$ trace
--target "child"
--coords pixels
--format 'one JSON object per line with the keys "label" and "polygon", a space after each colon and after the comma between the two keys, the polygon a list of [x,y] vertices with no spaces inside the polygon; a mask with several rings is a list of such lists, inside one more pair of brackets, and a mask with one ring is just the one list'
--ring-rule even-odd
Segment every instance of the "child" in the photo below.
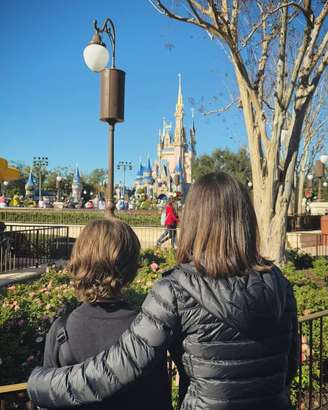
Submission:
{"label": "child", "polygon": [[[130,308],[123,294],[123,289],[134,280],[137,273],[140,244],[135,232],[126,224],[115,218],[111,219],[92,221],[82,231],[74,246],[68,268],[72,276],[77,298],[81,303],[67,318],[65,324],[62,319],[57,319],[53,324],[47,336],[44,357],[44,367],[58,367],[82,362],[88,358],[99,353],[115,344],[125,330],[129,328],[136,315],[135,311]],[[123,392],[92,406],[92,408],[103,409],[101,408],[133,410],[171,409],[169,386],[166,364],[166,358],[164,354],[161,361],[148,375],[138,382],[131,385]]]}

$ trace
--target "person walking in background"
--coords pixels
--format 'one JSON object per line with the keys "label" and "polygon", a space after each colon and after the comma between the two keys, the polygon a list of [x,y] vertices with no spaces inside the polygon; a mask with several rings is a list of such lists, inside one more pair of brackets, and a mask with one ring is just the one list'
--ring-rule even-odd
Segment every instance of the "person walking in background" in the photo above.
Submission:
{"label": "person walking in background", "polygon": [[[88,358],[97,354],[115,344],[122,334],[130,325],[137,314],[129,305],[124,296],[124,288],[133,281],[137,273],[140,244],[138,239],[133,230],[126,224],[117,219],[91,221],[83,230],[75,243],[68,267],[72,277],[77,298],[82,303],[67,316],[57,319],[52,325],[47,336],[44,354],[44,367],[58,367],[82,362]],[[95,408],[99,409],[150,410],[156,409],[171,410],[169,382],[166,364],[166,355],[163,351],[160,361],[147,376],[128,388],[125,392],[120,393],[98,404]],[[160,396],[162,401],[157,401]]]}
{"label": "person walking in background", "polygon": [[[174,207],[173,200],[170,198],[167,203],[166,207],[165,208],[165,216],[164,223],[165,229],[161,236],[159,238],[156,243],[156,246],[161,246],[166,240],[171,239],[171,244],[174,249],[176,248],[176,231],[179,220],[178,216]],[[161,217],[162,219],[162,214]]]}
{"label": "person walking in background", "polygon": [[[234,178],[224,173],[212,173],[202,177],[193,184],[188,194],[183,212],[177,256],[178,265],[156,282],[143,303],[141,312],[119,341],[108,350],[78,365],[57,369],[35,368],[31,375],[28,384],[28,392],[34,403],[44,407],[65,406],[77,403],[87,404],[116,394],[147,373],[161,358],[166,349],[170,349],[180,375],[179,394],[180,409],[189,410],[283,410],[291,409],[288,396],[288,389],[296,373],[299,355],[297,311],[292,286],[275,265],[260,254],[258,246],[260,242],[255,213],[246,188]],[[163,398],[158,397],[158,405]]]}

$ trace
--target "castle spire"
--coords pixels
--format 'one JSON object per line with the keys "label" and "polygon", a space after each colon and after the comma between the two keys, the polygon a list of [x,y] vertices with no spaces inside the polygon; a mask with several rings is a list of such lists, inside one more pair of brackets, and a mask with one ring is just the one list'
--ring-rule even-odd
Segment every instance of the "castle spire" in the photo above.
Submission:
{"label": "castle spire", "polygon": [[178,76],[179,81],[178,86],[178,95],[176,107],[176,112],[184,110],[183,109],[183,103],[182,88],[181,73],[179,73]]}
{"label": "castle spire", "polygon": [[183,107],[182,86],[181,75],[179,72],[178,77],[179,80],[178,85],[178,95],[175,114],[176,121],[174,137],[174,145],[177,146],[182,146],[185,142],[185,133],[183,123],[184,112],[183,111]]}

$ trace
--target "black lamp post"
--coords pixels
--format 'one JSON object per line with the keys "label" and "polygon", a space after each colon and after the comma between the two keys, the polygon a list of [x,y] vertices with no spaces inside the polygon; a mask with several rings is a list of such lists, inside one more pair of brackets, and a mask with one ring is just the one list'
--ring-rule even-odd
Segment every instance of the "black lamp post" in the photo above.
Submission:
{"label": "black lamp post", "polygon": [[125,174],[127,170],[132,170],[132,164],[131,162],[123,161],[119,161],[117,167],[118,170],[123,170],[123,197],[124,199],[125,191]]}
{"label": "black lamp post", "polygon": [[39,201],[41,201],[42,191],[42,170],[48,166],[48,157],[33,157],[33,167],[34,167],[37,169],[38,173],[39,197]]}
{"label": "black lamp post", "polygon": [[61,185],[62,177],[59,175],[57,175],[56,177],[56,181],[57,197],[57,202],[60,202],[61,198]]}
{"label": "black lamp post", "polygon": [[[86,65],[93,71],[100,72],[101,77],[100,81],[101,85],[100,100],[100,120],[109,123],[109,145],[108,176],[106,210],[110,216],[114,215],[115,206],[114,199],[114,132],[116,122],[124,122],[124,101],[125,79],[125,72],[115,68],[115,55],[116,51],[115,34],[115,28],[111,19],[107,18],[104,22],[102,28],[98,28],[97,20],[94,20],[94,25],[95,33],[90,42],[84,50],[83,54]],[[106,33],[109,37],[111,48],[111,68],[105,68],[109,60],[109,53],[100,36],[101,33]]]}

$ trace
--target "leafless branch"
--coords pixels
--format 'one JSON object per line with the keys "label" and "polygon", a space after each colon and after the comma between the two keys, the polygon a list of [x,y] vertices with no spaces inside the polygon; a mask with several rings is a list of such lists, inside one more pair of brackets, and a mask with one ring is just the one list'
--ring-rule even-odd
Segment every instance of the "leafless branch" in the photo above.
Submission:
{"label": "leafless branch", "polygon": [[224,107],[208,111],[203,114],[205,116],[207,116],[215,114],[219,114],[223,113],[227,111],[234,105],[240,102],[240,98],[237,98],[235,99],[229,103]]}

